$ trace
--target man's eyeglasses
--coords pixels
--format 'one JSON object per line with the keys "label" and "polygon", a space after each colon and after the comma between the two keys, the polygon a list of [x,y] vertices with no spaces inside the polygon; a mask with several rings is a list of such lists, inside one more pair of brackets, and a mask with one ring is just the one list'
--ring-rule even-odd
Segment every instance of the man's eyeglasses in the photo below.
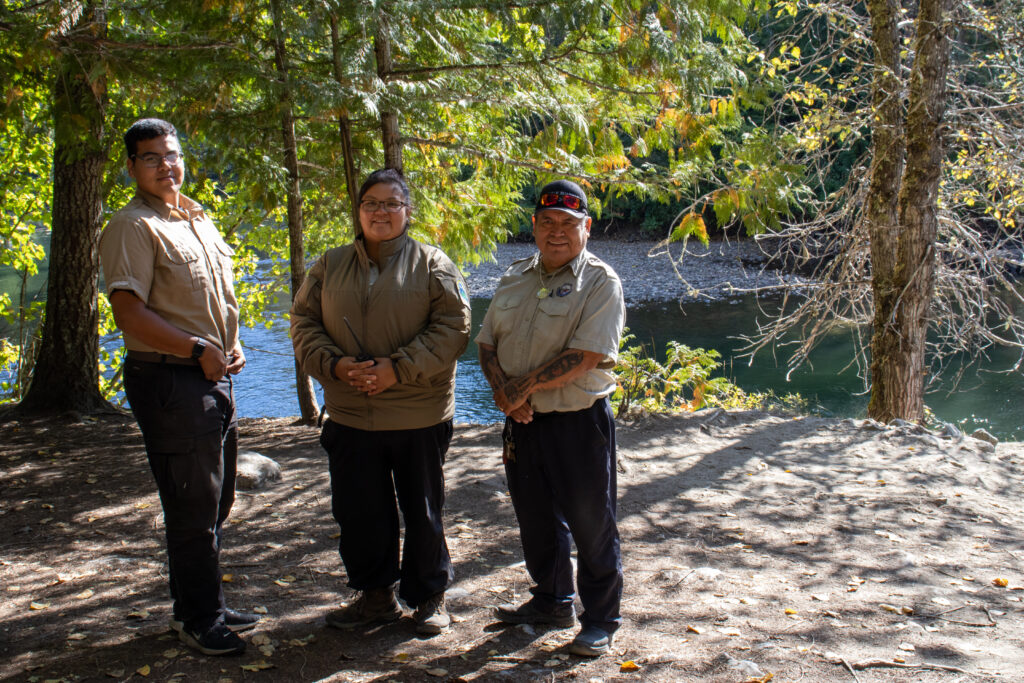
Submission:
{"label": "man's eyeglasses", "polygon": [[183,162],[183,154],[179,152],[170,152],[163,155],[155,153],[148,153],[141,155],[132,155],[133,159],[140,162],[145,166],[151,168],[155,168],[159,167],[162,161],[166,161],[170,166],[176,166]]}
{"label": "man's eyeglasses", "polygon": [[372,213],[382,209],[389,213],[397,213],[404,207],[409,206],[406,203],[395,200],[389,200],[381,202],[374,200],[366,200],[360,203],[361,210]]}
{"label": "man's eyeglasses", "polygon": [[562,193],[546,193],[541,195],[539,204],[543,207],[563,207],[572,210],[579,210],[581,206],[581,199],[574,195]]}

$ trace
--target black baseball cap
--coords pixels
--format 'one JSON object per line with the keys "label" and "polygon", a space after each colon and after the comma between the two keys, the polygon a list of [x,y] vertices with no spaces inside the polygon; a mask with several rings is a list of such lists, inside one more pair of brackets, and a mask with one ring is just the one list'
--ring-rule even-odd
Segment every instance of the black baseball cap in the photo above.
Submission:
{"label": "black baseball cap", "polygon": [[534,213],[547,209],[556,209],[570,214],[578,218],[582,218],[588,215],[587,197],[581,187],[576,183],[566,180],[558,180],[547,184],[541,189]]}

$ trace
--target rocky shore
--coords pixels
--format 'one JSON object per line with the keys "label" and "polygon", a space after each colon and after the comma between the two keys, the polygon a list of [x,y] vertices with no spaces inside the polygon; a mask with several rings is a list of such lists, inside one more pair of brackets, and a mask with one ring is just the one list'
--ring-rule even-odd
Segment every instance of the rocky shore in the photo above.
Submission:
{"label": "rocky shore", "polygon": [[[756,290],[797,286],[809,282],[801,276],[765,268],[767,258],[753,240],[713,241],[707,248],[695,241],[665,245],[654,241],[628,242],[609,240],[590,240],[588,249],[615,269],[622,280],[626,302],[715,300]],[[473,298],[490,298],[503,272],[513,261],[530,256],[537,250],[534,244],[518,242],[499,245],[495,261],[470,268],[467,280]]]}

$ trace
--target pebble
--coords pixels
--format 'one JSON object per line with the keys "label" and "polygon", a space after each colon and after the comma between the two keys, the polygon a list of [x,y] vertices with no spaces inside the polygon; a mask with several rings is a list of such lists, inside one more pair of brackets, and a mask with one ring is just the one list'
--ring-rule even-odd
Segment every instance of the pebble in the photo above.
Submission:
{"label": "pebble", "polygon": [[[724,300],[751,292],[783,288],[799,288],[810,281],[800,276],[766,268],[767,258],[754,240],[733,240],[712,241],[707,248],[698,242],[664,244],[652,241],[626,242],[606,239],[588,241],[587,249],[615,270],[622,281],[626,302],[632,304],[655,301],[711,301]],[[513,261],[531,256],[537,249],[531,241],[499,244],[494,261],[468,267],[467,283],[472,298],[491,298],[502,274]]]}

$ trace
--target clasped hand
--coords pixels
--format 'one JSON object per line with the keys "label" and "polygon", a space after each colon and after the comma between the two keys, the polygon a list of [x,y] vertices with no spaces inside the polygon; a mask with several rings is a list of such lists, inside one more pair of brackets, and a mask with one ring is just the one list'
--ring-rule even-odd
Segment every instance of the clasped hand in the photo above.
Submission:
{"label": "clasped hand", "polygon": [[520,390],[519,386],[514,379],[510,379],[493,391],[494,402],[502,412],[517,422],[525,424],[531,422],[533,418],[533,408],[528,402],[528,395]]}
{"label": "clasped hand", "polygon": [[341,357],[335,368],[335,375],[337,379],[347,382],[350,386],[371,396],[379,394],[397,383],[397,378],[392,360],[387,357],[380,357],[365,361],[358,361],[353,357]]}

